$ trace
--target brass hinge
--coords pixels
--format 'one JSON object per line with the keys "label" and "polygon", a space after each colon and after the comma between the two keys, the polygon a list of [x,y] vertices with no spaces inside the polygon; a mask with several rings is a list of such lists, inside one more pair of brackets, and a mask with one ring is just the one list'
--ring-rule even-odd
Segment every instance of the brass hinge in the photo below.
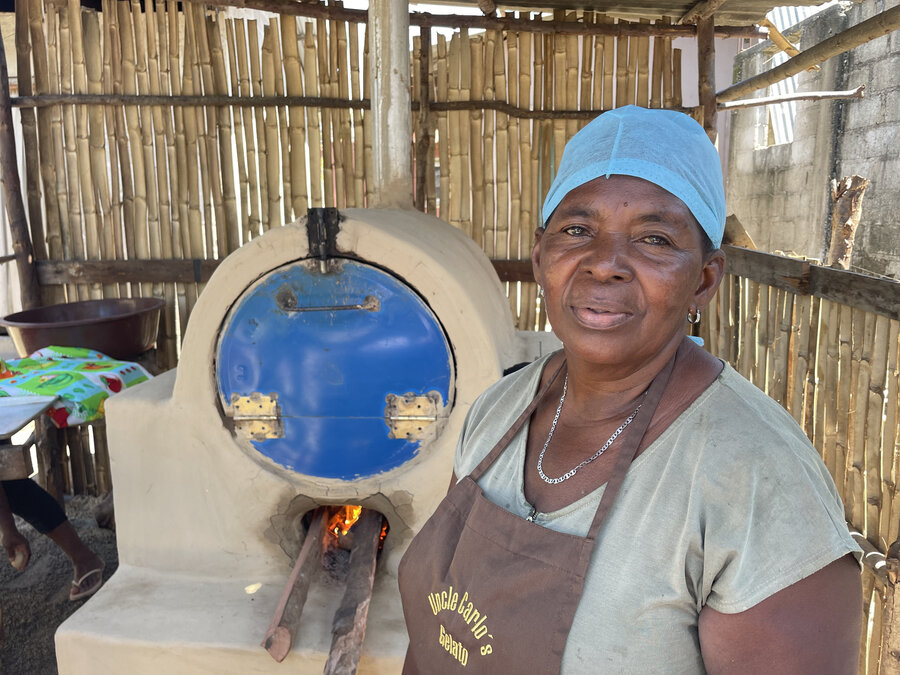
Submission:
{"label": "brass hinge", "polygon": [[278,393],[272,393],[267,396],[254,391],[248,397],[233,393],[231,397],[230,406],[224,413],[234,420],[234,430],[237,435],[250,440],[261,441],[273,438],[282,438],[284,434],[284,426],[278,401]]}
{"label": "brass hinge", "polygon": [[442,404],[440,393],[432,392],[426,395],[416,395],[411,392],[403,395],[391,394],[386,395],[385,421],[390,430],[389,437],[397,439],[420,440],[428,433],[428,427],[437,421]]}

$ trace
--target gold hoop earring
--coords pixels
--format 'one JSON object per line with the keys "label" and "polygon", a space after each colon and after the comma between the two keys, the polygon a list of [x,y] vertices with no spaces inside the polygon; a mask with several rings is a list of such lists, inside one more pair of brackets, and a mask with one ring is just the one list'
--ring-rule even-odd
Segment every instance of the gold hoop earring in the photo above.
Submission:
{"label": "gold hoop earring", "polygon": [[701,310],[698,308],[693,308],[693,314],[690,309],[687,314],[687,321],[692,325],[699,325],[701,320]]}

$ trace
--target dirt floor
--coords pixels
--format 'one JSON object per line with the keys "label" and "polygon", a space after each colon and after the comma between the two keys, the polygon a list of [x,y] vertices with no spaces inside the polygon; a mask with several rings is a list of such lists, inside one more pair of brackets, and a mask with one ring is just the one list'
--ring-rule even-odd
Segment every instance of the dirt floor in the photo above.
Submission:
{"label": "dirt floor", "polygon": [[[2,615],[2,647],[0,651],[0,672],[4,675],[52,675],[57,673],[54,643],[54,634],[60,623],[90,599],[74,602],[67,600],[72,577],[71,565],[61,550],[51,541],[17,518],[19,529],[29,541],[32,552],[30,564],[24,571],[18,572],[6,562],[6,555],[0,555],[0,611]],[[81,538],[105,563],[104,580],[117,569],[118,563],[115,532],[99,527],[94,518],[94,510],[100,498],[77,496],[66,502],[66,513]]]}

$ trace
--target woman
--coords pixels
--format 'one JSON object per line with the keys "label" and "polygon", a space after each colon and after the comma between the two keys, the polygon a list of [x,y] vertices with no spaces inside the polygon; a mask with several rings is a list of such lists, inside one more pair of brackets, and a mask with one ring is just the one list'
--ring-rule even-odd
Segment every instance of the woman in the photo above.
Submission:
{"label": "woman", "polygon": [[630,107],[613,110],[592,121],[569,142],[545,204],[531,257],[548,315],[564,349],[504,378],[481,396],[469,412],[456,455],[454,487],[409,548],[400,566],[400,587],[411,640],[404,673],[855,673],[862,613],[857,548],[845,526],[839,498],[820,459],[799,428],[778,405],[683,335],[715,293],[723,274],[724,194],[718,156],[702,128],[684,114]]}

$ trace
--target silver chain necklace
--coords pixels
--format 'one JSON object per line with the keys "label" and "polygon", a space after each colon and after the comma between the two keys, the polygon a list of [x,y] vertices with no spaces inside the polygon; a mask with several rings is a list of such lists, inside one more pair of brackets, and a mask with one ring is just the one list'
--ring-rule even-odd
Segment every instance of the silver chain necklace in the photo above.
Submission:
{"label": "silver chain necklace", "polygon": [[552,485],[562,483],[575,475],[577,471],[594,461],[602,455],[622,432],[633,421],[643,404],[641,402],[634,411],[613,433],[596,453],[561,476],[556,478],[550,478],[544,473],[542,465],[545,454],[554,433],[567,393],[568,374],[565,375],[563,391],[549,432],[538,459],[537,466],[539,475],[544,482]]}

